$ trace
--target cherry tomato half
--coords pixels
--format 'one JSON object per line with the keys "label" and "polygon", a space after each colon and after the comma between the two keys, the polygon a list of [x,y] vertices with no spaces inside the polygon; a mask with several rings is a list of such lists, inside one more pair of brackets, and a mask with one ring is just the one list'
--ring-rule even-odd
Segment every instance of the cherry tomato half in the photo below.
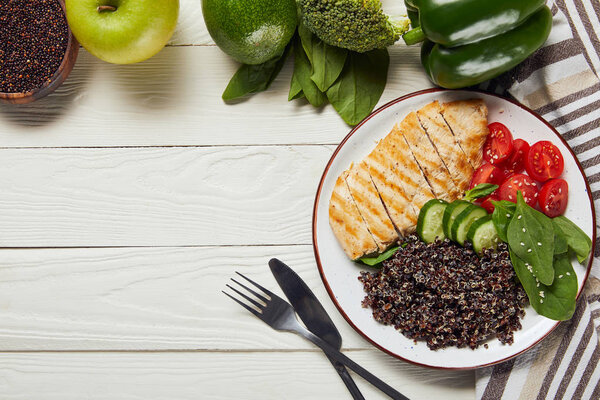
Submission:
{"label": "cherry tomato half", "polygon": [[512,134],[506,126],[497,122],[495,122],[488,125],[489,133],[483,148],[483,156],[485,160],[492,164],[500,164],[504,161],[509,158],[513,151],[513,141]]}
{"label": "cherry tomato half", "polygon": [[497,167],[491,164],[484,164],[474,172],[469,188],[471,189],[478,184],[483,183],[489,183],[499,185],[504,181],[504,175],[502,171]]}
{"label": "cherry tomato half", "polygon": [[506,160],[502,165],[502,167],[505,177],[507,177],[512,174],[519,173],[525,170],[525,166],[530,146],[527,142],[521,139],[515,139],[513,142],[513,151],[511,155]]}
{"label": "cherry tomato half", "polygon": [[515,174],[504,181],[498,190],[500,199],[510,201],[516,204],[517,200],[517,191],[521,191],[521,192],[526,203],[532,207],[534,207],[537,202],[538,196],[538,185],[532,178],[524,174]]}
{"label": "cherry tomato half", "polygon": [[549,217],[553,218],[563,214],[566,208],[568,200],[568,185],[566,181],[562,179],[552,179],[543,184],[539,194],[539,205],[542,212]]}
{"label": "cherry tomato half", "polygon": [[559,177],[562,173],[564,168],[564,162],[563,157],[558,148],[549,141],[539,141],[531,146],[528,153],[526,164],[526,168],[528,175],[540,182],[544,182],[550,179]]}
{"label": "cherry tomato half", "polygon": [[493,194],[488,196],[479,200],[481,200],[480,206],[484,208],[487,212],[491,214],[494,211],[495,207],[491,202],[492,201],[497,201],[501,199],[495,193]]}

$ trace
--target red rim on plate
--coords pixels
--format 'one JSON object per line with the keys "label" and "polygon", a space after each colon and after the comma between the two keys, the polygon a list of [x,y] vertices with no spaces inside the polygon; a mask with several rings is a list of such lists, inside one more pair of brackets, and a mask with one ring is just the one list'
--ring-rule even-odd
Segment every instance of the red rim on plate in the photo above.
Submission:
{"label": "red rim on plate", "polygon": [[[436,92],[447,92],[447,89],[433,88],[411,93],[391,101],[377,109],[364,119],[360,124],[353,128],[337,147],[327,164],[321,178],[317,191],[313,208],[312,229],[312,237],[314,254],[321,278],[331,299],[340,313],[355,331],[377,348],[392,356],[415,365],[444,370],[469,370],[488,366],[500,363],[515,357],[531,349],[549,335],[561,323],[558,322],[544,335],[528,347],[512,355],[496,361],[469,367],[450,367],[434,366],[413,361],[405,358],[385,348],[378,344],[354,324],[338,302],[328,282],[323,270],[317,242],[316,224],[317,220],[317,210],[325,179],[332,164],[344,145],[355,132],[369,120],[384,110],[403,101],[413,97]],[[573,151],[564,138],[557,132],[555,128],[540,116],[527,107],[513,100],[491,93],[474,90],[462,90],[495,97],[509,102],[524,110],[545,124],[565,146],[572,156],[584,180],[591,208],[592,220],[596,220],[594,204],[588,180],[580,163]],[[593,250],[596,244],[596,229],[592,231],[592,254],[588,263],[581,287],[577,294],[578,300],[591,271],[593,260]]]}

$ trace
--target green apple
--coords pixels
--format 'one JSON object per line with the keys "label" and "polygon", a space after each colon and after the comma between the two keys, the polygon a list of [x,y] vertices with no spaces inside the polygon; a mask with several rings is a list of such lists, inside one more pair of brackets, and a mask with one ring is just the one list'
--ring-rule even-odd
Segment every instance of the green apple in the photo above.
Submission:
{"label": "green apple", "polygon": [[179,11],[179,0],[66,0],[66,13],[69,25],[76,38],[85,49],[97,57],[105,61],[118,64],[126,64],[139,62],[148,59],[160,51],[166,44],[175,30]]}

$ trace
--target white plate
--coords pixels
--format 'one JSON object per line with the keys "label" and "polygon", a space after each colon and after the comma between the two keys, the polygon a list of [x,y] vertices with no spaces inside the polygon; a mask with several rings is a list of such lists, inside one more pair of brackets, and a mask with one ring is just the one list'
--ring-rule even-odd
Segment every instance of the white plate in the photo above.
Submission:
{"label": "white plate", "polygon": [[[390,326],[384,326],[373,319],[370,309],[362,308],[361,302],[364,297],[362,285],[357,279],[361,270],[366,269],[349,260],[338,243],[328,223],[328,204],[336,179],[351,163],[360,161],[370,153],[378,141],[389,133],[395,123],[403,119],[409,112],[414,111],[434,100],[442,102],[471,98],[483,98],[489,108],[489,122],[501,122],[509,128],[515,138],[521,138],[532,144],[540,140],[549,140],[557,146],[564,156],[565,168],[562,176],[569,184],[569,201],[565,215],[582,229],[595,241],[593,201],[581,168],[571,150],[555,130],[543,119],[521,105],[494,95],[471,91],[453,91],[434,89],[411,94],[393,101],[377,110],[351,132],[339,146],[326,167],[317,192],[313,217],[313,244],[317,263],[324,283],[332,299],[341,313],[354,329],[380,349],[396,357],[417,364],[437,368],[460,369],[478,368],[500,362],[526,351],[546,336],[557,326],[557,322],[540,316],[529,306],[522,321],[523,328],[515,333],[514,344],[504,345],[494,338],[487,341],[489,348],[480,347],[475,350],[468,348],[450,348],[434,351],[430,350],[423,341],[415,343]],[[577,273],[580,293],[591,268],[591,260],[586,268],[574,261],[574,268]]]}

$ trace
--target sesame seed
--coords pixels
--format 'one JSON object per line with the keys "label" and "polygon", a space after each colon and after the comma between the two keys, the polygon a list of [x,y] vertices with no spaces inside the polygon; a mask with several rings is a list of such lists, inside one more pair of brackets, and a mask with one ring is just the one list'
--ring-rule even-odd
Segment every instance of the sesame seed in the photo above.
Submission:
{"label": "sesame seed", "polygon": [[570,276],[571,275],[570,272],[566,272],[566,275]]}
{"label": "sesame seed", "polygon": [[528,251],[526,252],[531,253],[532,251],[532,249],[530,248],[526,250]]}
{"label": "sesame seed", "polygon": [[563,278],[563,275],[562,274],[557,277],[559,278]]}
{"label": "sesame seed", "polygon": [[522,215],[518,215],[517,219],[520,220],[522,217]]}
{"label": "sesame seed", "polygon": [[521,247],[522,246],[525,246],[524,242],[520,242]]}
{"label": "sesame seed", "polygon": [[542,246],[542,243],[541,242],[537,242],[538,247],[539,246]]}
{"label": "sesame seed", "polygon": [[526,233],[524,232],[526,232],[526,228],[524,226],[522,229],[522,232]]}

